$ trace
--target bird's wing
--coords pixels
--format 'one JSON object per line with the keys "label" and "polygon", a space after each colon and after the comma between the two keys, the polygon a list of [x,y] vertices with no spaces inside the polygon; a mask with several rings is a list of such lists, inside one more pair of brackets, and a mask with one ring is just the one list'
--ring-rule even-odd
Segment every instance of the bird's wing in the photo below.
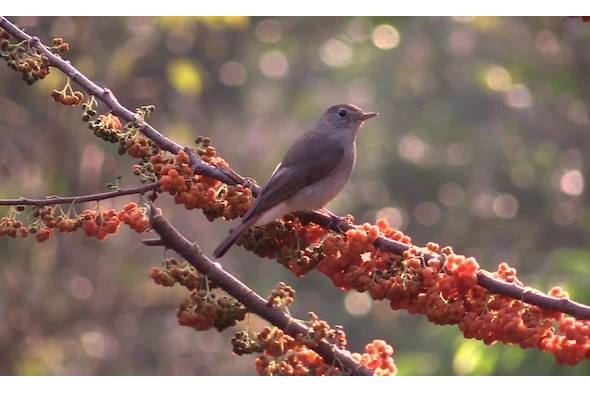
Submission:
{"label": "bird's wing", "polygon": [[344,147],[337,140],[333,140],[313,130],[300,137],[292,146],[287,153],[284,159],[275,170],[257,198],[255,203],[242,219],[245,221],[291,197],[300,190],[324,178],[333,172],[344,156]]}

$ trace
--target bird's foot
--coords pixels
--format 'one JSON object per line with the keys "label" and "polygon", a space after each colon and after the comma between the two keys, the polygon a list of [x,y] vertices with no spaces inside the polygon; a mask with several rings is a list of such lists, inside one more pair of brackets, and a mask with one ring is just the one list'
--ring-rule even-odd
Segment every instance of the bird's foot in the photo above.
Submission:
{"label": "bird's foot", "polygon": [[330,211],[324,208],[322,212],[326,214],[331,218],[327,226],[327,227],[339,233],[345,233],[350,229],[351,229],[354,222],[354,217],[350,214],[343,217],[336,215]]}

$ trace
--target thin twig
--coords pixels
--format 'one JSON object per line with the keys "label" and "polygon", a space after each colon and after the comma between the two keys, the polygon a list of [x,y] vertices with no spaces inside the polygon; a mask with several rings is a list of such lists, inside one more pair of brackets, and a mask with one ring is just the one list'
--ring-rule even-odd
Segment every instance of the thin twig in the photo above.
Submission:
{"label": "thin twig", "polygon": [[120,189],[112,191],[94,194],[90,194],[64,197],[56,196],[39,199],[34,199],[21,197],[16,199],[0,199],[0,206],[20,206],[28,205],[37,206],[44,206],[74,203],[80,203],[92,201],[99,201],[125,195],[136,194],[143,194],[149,191],[156,189],[160,186],[160,181],[130,188]]}
{"label": "thin twig", "polygon": [[[281,329],[294,338],[299,334],[307,335],[309,329],[303,324],[293,319],[279,308],[269,305],[267,301],[232,275],[222,269],[220,265],[213,262],[204,254],[198,244],[190,242],[171,225],[165,217],[158,212],[153,203],[149,201],[149,207],[147,214],[151,225],[160,237],[163,245],[167,248],[173,250],[184,258],[200,272],[226,292],[235,298],[249,310]],[[349,355],[323,340],[316,346],[311,348],[323,358],[326,364],[338,364],[343,366],[343,371],[352,375],[372,375],[371,371],[357,362]]]}
{"label": "thin twig", "polygon": [[[142,120],[133,112],[122,105],[108,88],[103,88],[97,85],[69,63],[49,50],[37,37],[31,36],[26,33],[13,24],[4,17],[0,16],[0,27],[7,31],[13,36],[20,41],[28,41],[31,50],[35,50],[48,58],[50,64],[54,67],[60,70],[71,79],[87,91],[90,95],[94,95],[96,99],[102,101],[116,116],[128,122],[132,122],[139,130],[144,135],[156,143],[162,149],[177,154],[183,147],[160,133],[148,123]],[[222,177],[224,182],[233,180],[215,167],[199,159],[190,162],[194,171],[212,177]]]}

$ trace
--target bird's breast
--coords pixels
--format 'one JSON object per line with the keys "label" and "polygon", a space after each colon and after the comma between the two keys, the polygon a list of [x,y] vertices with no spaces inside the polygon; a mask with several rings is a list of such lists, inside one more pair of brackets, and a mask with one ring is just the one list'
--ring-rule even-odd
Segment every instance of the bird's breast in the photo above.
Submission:
{"label": "bird's breast", "polygon": [[341,161],[329,175],[322,179],[312,184],[307,186],[291,198],[288,204],[297,210],[310,209],[319,209],[323,207],[332,200],[342,191],[349,179],[355,164],[356,154],[356,149],[354,143],[351,148],[346,151]]}

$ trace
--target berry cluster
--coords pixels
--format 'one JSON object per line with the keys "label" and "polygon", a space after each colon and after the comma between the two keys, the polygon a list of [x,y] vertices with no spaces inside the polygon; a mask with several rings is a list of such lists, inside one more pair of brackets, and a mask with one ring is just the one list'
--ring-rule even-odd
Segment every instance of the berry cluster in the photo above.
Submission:
{"label": "berry cluster", "polygon": [[[484,341],[487,345],[498,341],[508,344],[517,344],[522,348],[537,348],[552,353],[555,357],[558,364],[574,365],[585,359],[590,360],[590,321],[578,321],[571,317],[565,318],[561,313],[526,304],[518,300],[512,299],[498,295],[491,295],[485,309],[479,312],[468,311],[458,325],[466,338],[475,338]],[[567,298],[567,293],[560,287],[555,287],[548,293],[553,296]],[[502,274],[496,273],[498,277]]]}
{"label": "berry cluster", "polygon": [[149,229],[149,223],[143,208],[139,208],[136,203],[130,202],[119,212],[113,209],[105,210],[99,207],[95,210],[88,209],[80,214],[71,215],[62,212],[59,206],[60,214],[56,214],[56,206],[38,206],[33,208],[30,215],[31,219],[25,223],[17,219],[17,214],[25,210],[25,206],[20,206],[16,209],[11,209],[5,217],[0,218],[0,236],[19,237],[25,238],[30,234],[36,235],[36,241],[41,242],[48,240],[54,233],[54,229],[60,232],[71,233],[82,228],[87,236],[103,240],[109,235],[117,232],[122,222],[128,225],[137,232],[143,232]]}
{"label": "berry cluster", "polygon": [[337,325],[333,328],[325,321],[320,319],[315,313],[309,311],[310,322],[311,326],[306,335],[297,335],[296,339],[301,344],[311,347],[315,346],[323,340],[327,340],[335,345],[339,349],[345,349],[347,344],[346,336],[342,326]]}
{"label": "berry cluster", "polygon": [[302,276],[313,270],[324,257],[319,245],[330,231],[316,224],[303,224],[295,214],[289,214],[284,216],[282,220],[271,223],[263,227],[256,227],[251,229],[240,238],[237,243],[261,257],[275,259],[298,276]]}
{"label": "berry cluster", "polygon": [[[82,104],[83,113],[82,117],[82,121],[87,122],[89,122],[92,117],[96,116],[97,112],[93,107],[96,102],[96,101],[92,95],[90,101]],[[94,128],[89,127],[89,128],[93,129]]]}
{"label": "berry cluster", "polygon": [[205,276],[200,274],[195,268],[186,261],[181,263],[175,258],[165,258],[163,261],[163,268],[155,267],[150,268],[148,275],[156,284],[168,287],[174,286],[177,283],[185,287],[189,290],[193,290],[203,288],[207,288],[212,289],[217,287],[212,282],[206,283],[205,280],[206,280]]}
{"label": "berry cluster", "polygon": [[117,232],[120,225],[120,221],[115,210],[111,208],[107,211],[101,209],[97,210],[86,209],[81,215],[83,219],[82,228],[88,237],[95,237],[99,240],[104,240],[108,234],[113,234]]}
{"label": "berry cluster", "polygon": [[106,141],[113,143],[119,142],[121,137],[121,133],[122,125],[118,117],[110,113],[105,114],[107,115],[99,115],[98,119],[88,122],[89,128],[93,130],[94,135]]}
{"label": "berry cluster", "polygon": [[[134,232],[140,233],[144,232],[149,229],[149,221],[146,215],[145,208],[141,208],[134,202],[130,202],[125,205],[123,209],[117,214],[117,218],[122,222],[129,226],[132,229],[136,231]],[[158,208],[158,212],[162,211]]]}
{"label": "berry cluster", "polygon": [[258,333],[256,338],[263,350],[261,355],[256,359],[255,364],[256,370],[259,375],[266,376],[274,375],[293,376],[303,376],[308,375],[312,376],[335,375],[340,375],[341,371],[334,366],[326,364],[323,358],[307,346],[303,344],[298,343],[296,339],[286,334],[281,329],[267,327]]}
{"label": "berry cluster", "polygon": [[[590,335],[587,322],[567,319],[567,324],[576,326],[574,335],[572,328],[565,327],[562,313],[540,308],[509,297],[490,293],[484,288],[477,285],[480,268],[476,260],[455,254],[449,246],[441,249],[437,243],[429,243],[422,249],[412,245],[402,255],[385,252],[376,248],[374,242],[380,235],[407,245],[411,245],[411,239],[403,233],[388,226],[384,220],[379,220],[376,225],[364,224],[348,231],[345,236],[328,232],[311,224],[301,224],[294,215],[287,215],[281,221],[249,230],[238,243],[262,257],[273,258],[299,276],[315,268],[330,278],[336,286],[346,290],[368,291],[374,300],[386,299],[393,310],[404,309],[413,314],[425,314],[430,322],[438,324],[457,324],[467,338],[481,339],[487,344],[498,342],[517,344],[524,348],[534,347],[553,353],[559,364],[574,364],[585,358],[590,360]],[[501,262],[494,276],[514,285],[522,286],[516,275],[516,270]],[[555,297],[568,297],[561,288],[555,288],[549,294]]]}
{"label": "berry cluster", "polygon": [[178,283],[191,291],[189,295],[179,306],[177,312],[177,317],[180,325],[189,326],[201,331],[210,329],[214,327],[219,331],[235,325],[237,321],[244,320],[247,311],[245,307],[234,298],[219,290],[216,294],[210,291],[217,287],[185,260],[182,264],[176,258],[166,258],[163,262],[163,268],[153,267],[148,272],[149,276],[157,284],[170,287]]}
{"label": "berry cluster", "polygon": [[29,232],[36,235],[36,240],[39,242],[43,242],[48,239],[53,235],[53,229],[57,226],[58,222],[56,217],[54,217],[55,208],[52,206],[33,207],[32,217],[38,219],[35,223],[29,227]]}
{"label": "berry cluster", "polygon": [[204,289],[200,290],[193,290],[190,294],[179,306],[177,312],[177,317],[180,325],[192,327],[200,331],[207,330],[213,327],[220,331],[232,326],[235,326],[236,322],[244,319],[248,310],[236,299],[222,292],[216,293],[212,293]]}
{"label": "berry cluster", "polygon": [[[6,235],[14,238],[18,236],[24,238],[31,234],[35,234],[37,242],[42,242],[50,238],[53,234],[55,228],[61,232],[72,232],[82,226],[82,220],[80,217],[70,218],[64,215],[54,216],[55,210],[54,206],[43,206],[33,208],[31,215],[34,220],[31,224],[25,224],[15,218],[15,211],[11,211],[8,215],[0,219],[0,236]],[[26,210],[24,206],[19,206],[17,209],[18,212]]]}
{"label": "berry cluster", "polygon": [[[51,96],[55,101],[68,106],[75,106],[79,104],[83,101],[84,97],[83,93],[80,91],[74,91],[70,88],[68,93],[66,88],[65,88],[61,90],[54,90],[51,92]],[[69,88],[69,85],[65,86]]]}
{"label": "berry cluster", "polygon": [[[0,57],[6,61],[8,66],[14,70],[22,73],[22,79],[29,85],[40,79],[44,79],[49,72],[50,65],[46,56],[38,54],[30,49],[26,41],[24,42],[13,44],[10,41],[12,37],[8,32],[0,28]],[[68,44],[63,42],[62,38],[56,38],[53,43],[60,42],[59,45],[48,48],[53,51],[59,51],[63,52],[68,50]]]}
{"label": "berry cluster", "polygon": [[202,210],[209,221],[214,221],[217,217],[222,217],[226,220],[232,220],[245,215],[254,201],[252,195],[251,189],[238,184],[229,186],[222,185],[214,194],[216,197],[214,202]]}
{"label": "berry cluster", "polygon": [[[132,157],[141,159],[144,165],[149,162],[150,157],[160,154],[161,150],[156,143],[143,136],[133,122],[129,122],[123,125],[119,117],[110,112],[100,115],[96,120],[91,120],[98,112],[93,108],[97,103],[94,97],[91,96],[90,100],[82,105],[83,111],[82,120],[88,124],[88,128],[93,130],[94,135],[110,143],[119,143],[118,153],[122,155],[129,153]],[[133,117],[139,121],[144,119],[156,109],[153,105],[139,107]],[[154,176],[151,181],[156,180]]]}
{"label": "berry cluster", "polygon": [[[131,121],[125,124],[123,131],[119,136],[118,140],[120,145],[118,151],[121,156],[127,153],[132,157],[141,159],[143,163],[148,163],[150,157],[158,154],[161,150],[157,144],[153,141],[148,139],[141,134],[134,122],[135,121],[141,122],[153,112],[155,111],[155,105],[148,105],[136,109],[136,113],[134,116],[134,121]],[[114,129],[120,132],[120,121],[119,124],[115,121],[115,123],[107,122],[107,128]],[[107,141],[117,142],[118,141],[113,139]]]}
{"label": "berry cluster", "polygon": [[148,161],[150,157],[158,154],[160,150],[156,143],[139,134],[135,133],[136,134],[127,135],[119,139],[119,146],[118,153],[121,155],[128,153],[132,157],[142,159],[142,163]]}
{"label": "berry cluster", "polygon": [[365,353],[361,354],[355,353],[351,356],[362,365],[374,371],[373,376],[394,376],[397,372],[397,368],[393,359],[392,356],[394,352],[393,348],[383,340],[374,340],[365,346]]}
{"label": "berry cluster", "polygon": [[335,341],[337,348],[352,356],[357,362],[373,371],[375,376],[396,375],[397,369],[393,359],[393,348],[381,340],[375,340],[367,345],[363,354],[351,353],[345,349],[347,341],[343,329],[339,326],[333,328],[310,312],[312,326],[306,336],[298,335],[294,338],[277,328],[266,327],[258,333],[254,339],[245,331],[238,332],[231,341],[234,353],[238,355],[257,353],[261,354],[256,360],[256,369],[259,375],[312,376],[337,375],[343,375],[342,371],[335,366],[326,364],[323,358],[311,349],[323,340]]}
{"label": "berry cluster", "polygon": [[59,52],[65,52],[69,50],[69,44],[65,42],[64,42],[63,38],[54,38],[52,42],[53,46],[49,48],[55,50]]}
{"label": "berry cluster", "polygon": [[30,232],[28,227],[24,226],[22,222],[8,216],[0,218],[0,236],[7,236],[13,238],[19,237],[26,238]]}
{"label": "berry cluster", "polygon": [[75,231],[83,225],[83,220],[81,217],[71,218],[64,216],[59,216],[55,219],[56,227],[60,232],[71,233]]}
{"label": "berry cluster", "polygon": [[[477,338],[489,344],[499,341],[508,344],[517,344],[524,348],[534,347],[553,353],[559,364],[574,364],[585,358],[590,359],[590,335],[587,322],[575,321],[576,335],[558,334],[555,330],[554,323],[562,324],[563,314],[527,304],[519,300],[491,293],[477,285],[477,275],[480,270],[477,260],[454,254],[449,246],[441,250],[437,244],[430,242],[424,250],[413,246],[400,256],[375,249],[373,242],[380,233],[386,237],[410,244],[410,239],[402,233],[389,227],[382,219],[376,226],[365,224],[349,231],[345,236],[331,234],[324,238],[319,250],[316,246],[313,251],[321,253],[325,257],[317,264],[317,269],[332,279],[335,285],[345,290],[367,291],[376,300],[387,299],[392,309],[405,309],[414,314],[425,314],[430,321],[437,324],[457,324],[467,338]],[[494,276],[516,285],[523,286],[516,276],[516,270],[502,262]],[[561,297],[568,296],[557,287],[549,294]]]}
{"label": "berry cluster", "polygon": [[231,340],[232,347],[234,353],[240,356],[245,354],[260,353],[264,352],[264,347],[262,342],[258,340],[253,340],[250,336],[247,331],[238,331]]}
{"label": "berry cluster", "polygon": [[[190,159],[186,151],[181,151],[171,160],[167,160],[160,154],[150,157],[154,174],[160,178],[162,191],[174,196],[175,203],[184,205],[186,209],[202,209],[207,218],[211,221],[219,217],[223,217],[229,220],[245,214],[253,202],[251,190],[241,185],[231,186],[222,185],[220,181],[204,175],[195,174],[190,164]],[[210,140],[206,137],[203,142],[207,147],[197,149],[196,152],[203,160],[215,165],[227,167],[227,163],[221,158],[217,156],[214,148],[208,144]]]}
{"label": "berry cluster", "polygon": [[270,305],[279,306],[283,306],[287,307],[294,303],[295,290],[291,287],[283,282],[279,282],[269,297],[267,303]]}

